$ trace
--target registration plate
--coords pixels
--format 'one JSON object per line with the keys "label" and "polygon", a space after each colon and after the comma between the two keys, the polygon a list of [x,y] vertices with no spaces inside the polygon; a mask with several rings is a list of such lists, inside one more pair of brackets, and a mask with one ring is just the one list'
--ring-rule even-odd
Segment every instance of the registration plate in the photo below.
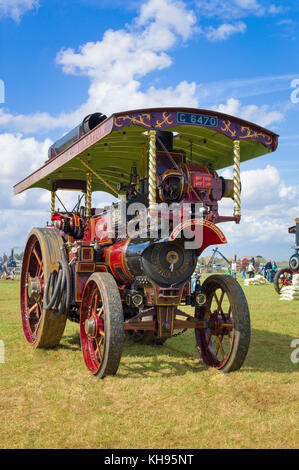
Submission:
{"label": "registration plate", "polygon": [[218,118],[213,116],[209,116],[200,114],[184,113],[179,112],[181,113],[177,113],[177,121],[178,123],[187,124],[191,124],[210,127],[218,127]]}

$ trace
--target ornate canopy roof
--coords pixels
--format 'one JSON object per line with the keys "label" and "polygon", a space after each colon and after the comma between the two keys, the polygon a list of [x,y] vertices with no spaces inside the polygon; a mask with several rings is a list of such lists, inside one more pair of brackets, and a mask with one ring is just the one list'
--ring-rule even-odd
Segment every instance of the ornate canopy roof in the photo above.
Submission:
{"label": "ornate canopy roof", "polygon": [[[185,151],[187,159],[218,170],[233,165],[233,140],[240,140],[241,154],[241,162],[252,159],[276,150],[278,142],[278,135],[259,126],[241,119],[214,111],[190,108],[156,108],[129,111],[113,114],[95,128],[64,150],[54,158],[50,159],[40,168],[14,186],[14,190],[16,194],[28,189],[35,187],[51,190],[57,181],[74,181],[74,189],[80,187],[79,183],[86,180],[87,165],[109,183],[110,187],[115,189],[119,181],[128,182],[132,165],[135,161],[138,171],[141,168],[148,140],[147,131],[153,129],[157,131],[170,131],[174,133],[174,149]],[[94,191],[103,191],[114,192],[93,174],[92,186]]]}

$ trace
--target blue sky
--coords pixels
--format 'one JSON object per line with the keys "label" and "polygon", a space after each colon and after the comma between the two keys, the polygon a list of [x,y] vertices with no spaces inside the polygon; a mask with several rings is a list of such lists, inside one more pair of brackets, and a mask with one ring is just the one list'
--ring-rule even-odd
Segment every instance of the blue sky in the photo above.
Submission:
{"label": "blue sky", "polygon": [[[143,107],[179,105],[218,109],[260,124],[280,134],[279,149],[273,154],[242,164],[243,206],[243,222],[237,227],[232,224],[221,225],[230,243],[223,251],[229,256],[236,252],[240,255],[259,254],[276,259],[288,259],[292,252],[293,239],[287,234],[287,229],[299,215],[298,193],[299,103],[291,102],[291,92],[296,99],[296,88],[291,88],[292,81],[299,90],[298,43],[299,7],[295,1],[263,0],[146,0],[142,1],[70,0],[0,0],[0,79],[5,83],[5,103],[0,104],[0,148],[3,167],[0,177],[0,254],[13,246],[22,247],[31,226],[43,226],[49,216],[49,196],[45,191],[31,190],[17,197],[12,195],[12,185],[45,162],[48,145],[83,119],[88,112],[101,111],[108,115],[121,110]],[[111,200],[101,193],[97,198],[100,203]]]}

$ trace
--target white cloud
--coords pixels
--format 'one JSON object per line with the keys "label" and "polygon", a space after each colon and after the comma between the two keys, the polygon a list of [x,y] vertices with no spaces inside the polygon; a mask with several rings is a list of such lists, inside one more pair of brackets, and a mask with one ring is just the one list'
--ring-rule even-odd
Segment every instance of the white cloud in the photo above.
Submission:
{"label": "white cloud", "polygon": [[234,96],[234,98],[252,97],[290,90],[290,82],[298,77],[298,75],[288,74],[289,75],[262,76],[239,79],[220,80],[206,84],[200,84],[198,92],[201,102],[204,100],[211,102],[213,98],[215,103],[220,102],[228,97]]}
{"label": "white cloud", "polygon": [[[13,132],[32,134],[60,128],[66,131],[78,124],[89,113],[100,111],[107,115],[124,110],[160,106],[184,106],[197,107],[202,101],[203,92],[207,97],[206,101],[209,107],[222,101],[219,93],[222,88],[216,83],[216,93],[212,85],[207,87],[185,80],[166,88],[157,87],[152,85],[147,88],[142,87],[142,79],[150,73],[168,68],[172,65],[172,58],[168,52],[180,42],[188,40],[196,30],[196,18],[194,12],[187,8],[186,4],[180,0],[149,0],[141,5],[139,14],[130,25],[118,30],[107,29],[100,41],[86,43],[76,50],[69,48],[61,50],[56,59],[66,74],[89,76],[90,82],[87,101],[71,112],[53,116],[46,112],[14,115],[5,109],[0,109],[0,126]],[[223,24],[216,28],[211,26],[200,30],[210,41],[227,40],[232,34],[245,32],[246,26],[242,21],[231,24]],[[280,113],[253,106],[242,109],[242,112],[253,117],[256,112],[260,122],[267,123],[281,120]],[[255,9],[256,0],[235,1],[234,5],[244,10]],[[225,96],[234,96],[235,82],[233,88],[226,89]],[[264,78],[263,89],[268,88],[268,80]],[[254,86],[260,90],[262,85],[259,80]],[[242,90],[252,90],[253,85],[249,89],[245,82]],[[224,106],[229,109],[232,103],[230,99]],[[281,87],[282,80],[271,81]]]}
{"label": "white cloud", "polygon": [[28,11],[39,7],[39,0],[0,0],[0,17],[10,17],[17,22],[19,22],[22,16]]}
{"label": "white cloud", "polygon": [[280,6],[277,6],[273,4],[269,7],[268,12],[271,14],[275,15],[283,12],[284,11],[284,7]]}
{"label": "white cloud", "polygon": [[[298,194],[298,187],[292,186],[286,186],[285,182],[282,180],[278,169],[268,164],[265,169],[261,169],[245,171],[242,174],[242,196],[244,199],[246,208],[254,211],[261,206],[271,208],[276,214],[278,217],[277,207],[282,205],[287,206],[291,203],[296,201]],[[273,196],[275,193],[275,199]]]}
{"label": "white cloud", "polygon": [[[213,98],[218,101],[221,84],[216,84],[216,93],[212,92],[193,82],[183,81],[174,86],[166,88],[158,88],[152,85],[147,89],[141,90],[141,79],[150,72],[167,68],[171,65],[172,59],[167,53],[168,49],[174,46],[179,39],[187,39],[192,33],[195,23],[194,14],[186,9],[182,2],[175,2],[171,4],[169,0],[149,2],[143,5],[140,15],[131,27],[117,31],[109,30],[105,32],[101,41],[85,43],[76,51],[70,48],[61,51],[57,56],[57,62],[62,66],[65,73],[80,74],[90,77],[89,97],[86,102],[69,114],[62,113],[54,117],[45,112],[28,115],[21,114],[14,115],[0,108],[0,127],[29,134],[59,128],[66,130],[75,126],[89,113],[99,110],[107,115],[127,109],[161,106],[184,106],[197,107],[202,100],[202,93],[207,94],[209,107]],[[207,33],[210,39],[225,39],[235,31],[241,32],[245,27],[244,23],[237,23],[237,26],[225,25],[217,30],[212,28]],[[260,110],[256,107],[249,107],[242,112],[254,116],[255,111],[264,124],[281,119],[281,114],[274,111],[268,114],[264,108]],[[239,85],[251,90],[253,86],[249,87],[246,80],[243,85],[234,83],[233,89],[226,90],[226,96],[233,96],[234,91]],[[162,28],[163,35],[156,35],[154,41],[149,39],[153,34],[153,28]],[[262,78],[264,89],[266,84],[274,81],[270,76],[269,80]],[[226,103],[225,108],[230,109],[233,102],[232,98]],[[256,85],[260,90],[261,84],[259,79]],[[231,114],[237,114],[238,108]],[[267,120],[263,119],[266,113]]]}
{"label": "white cloud", "polygon": [[146,34],[148,39],[157,41],[156,33],[158,33],[159,41],[161,32],[163,37],[163,31],[173,31],[185,40],[191,36],[194,26],[196,22],[196,18],[193,11],[187,9],[185,4],[180,0],[151,0],[141,6],[140,14],[135,23],[140,26],[149,26],[149,29]]}
{"label": "white cloud", "polygon": [[90,42],[80,47],[78,53],[71,49],[62,50],[57,57],[57,62],[63,66],[63,70],[67,73],[81,73],[99,80],[111,81],[118,84],[125,83],[135,78],[144,76],[151,71],[162,69],[169,66],[172,60],[165,52],[175,45],[179,39],[187,40],[191,35],[197,19],[191,10],[187,10],[184,2],[172,0],[150,0],[141,6],[140,15],[125,29],[115,31],[109,30],[105,32],[102,41]]}
{"label": "white cloud", "polygon": [[225,23],[216,28],[212,27],[212,26],[206,29],[205,34],[208,40],[213,41],[220,41],[228,39],[231,35],[238,33],[245,33],[247,28],[245,23],[243,22],[238,22],[234,24],[229,24]]}
{"label": "white cloud", "polygon": [[[11,134],[0,134],[0,149],[1,161],[0,184],[0,199],[1,203],[0,212],[0,257],[3,251],[9,251],[11,247],[23,247],[30,229],[34,226],[39,227],[45,226],[46,222],[50,220],[50,193],[45,190],[35,188],[14,196],[13,190],[13,186],[19,181],[41,166],[46,161],[48,149],[52,142],[50,139],[39,141],[32,137],[25,138],[20,134],[15,135]],[[68,210],[72,209],[78,199],[78,192],[64,191],[63,193],[58,191],[58,196],[62,199]],[[101,207],[105,204],[111,203],[114,198],[107,194],[96,192],[93,198],[94,207]],[[56,207],[62,207],[58,201]]]}
{"label": "white cloud", "polygon": [[[287,186],[281,177],[279,170],[271,165],[267,165],[266,168],[246,171],[241,172],[242,191],[241,200],[241,208],[242,216],[241,223],[237,225],[230,223],[221,224],[221,227],[228,236],[229,243],[240,249],[244,249],[244,244],[249,251],[251,245],[257,249],[259,243],[268,244],[268,249],[276,245],[287,252],[293,241],[291,237],[288,233],[288,229],[293,223],[298,214],[299,208],[298,200],[299,190],[299,186]],[[219,212],[226,215],[231,214],[233,205],[232,201],[222,200],[220,204],[221,208]],[[229,178],[233,176],[231,170],[224,170],[221,175]],[[278,259],[282,256],[279,254]],[[271,256],[269,252],[267,256]]]}
{"label": "white cloud", "polygon": [[6,129],[27,134],[34,134],[40,131],[48,131],[52,129],[72,127],[80,122],[84,116],[84,114],[80,108],[72,113],[68,114],[62,113],[56,117],[46,112],[29,114],[19,114],[15,115],[2,108],[0,111],[0,126]]}
{"label": "white cloud", "polygon": [[31,137],[24,139],[21,134],[16,135],[8,134],[0,134],[0,146],[1,162],[0,183],[3,183],[7,178],[11,178],[14,174],[19,177],[23,177],[27,175],[32,171],[43,164],[47,157],[47,151],[52,142],[50,139],[46,139],[42,142],[38,142],[35,138]]}
{"label": "white cloud", "polygon": [[151,72],[164,69],[172,64],[172,59],[167,52],[180,41],[184,41],[191,37],[196,21],[195,15],[181,0],[149,0],[141,5],[140,14],[131,24],[120,30],[106,30],[101,41],[89,42],[79,47],[77,51],[69,48],[60,51],[57,56],[57,63],[61,65],[65,73],[86,76],[90,78],[89,96],[86,102],[69,114],[62,113],[55,117],[46,113],[37,113],[30,115],[14,115],[5,110],[0,110],[0,124],[3,128],[26,133],[33,133],[58,128],[68,129],[79,123],[85,115],[99,110],[107,115],[131,108],[174,105],[196,106],[197,102],[195,97],[196,85],[185,80],[174,86],[163,89],[152,86],[145,90],[141,90],[141,79]]}
{"label": "white cloud", "polygon": [[34,190],[15,196],[13,194],[13,185],[43,164],[46,159],[48,146],[52,144],[48,138],[40,142],[32,137],[23,139],[22,135],[0,134],[0,147],[1,161],[0,184],[0,198],[1,202],[0,215],[1,232],[0,233],[0,257],[3,251],[7,251],[13,246],[22,246],[25,242],[28,232],[32,225],[37,226],[44,226],[46,221],[47,213],[46,213],[41,190]]}
{"label": "white cloud", "polygon": [[265,105],[260,107],[253,105],[242,106],[242,103],[238,100],[233,98],[229,98],[225,104],[221,104],[214,108],[220,112],[231,115],[236,116],[255,123],[260,125],[266,127],[273,123],[281,122],[284,118],[284,116],[281,112],[274,110],[269,109],[269,105]]}
{"label": "white cloud", "polygon": [[269,13],[274,15],[280,13],[283,9],[283,7],[272,4],[269,6],[267,1],[249,0],[198,0],[197,2],[198,10],[202,16],[210,18],[232,19],[243,18],[250,16],[263,16]]}

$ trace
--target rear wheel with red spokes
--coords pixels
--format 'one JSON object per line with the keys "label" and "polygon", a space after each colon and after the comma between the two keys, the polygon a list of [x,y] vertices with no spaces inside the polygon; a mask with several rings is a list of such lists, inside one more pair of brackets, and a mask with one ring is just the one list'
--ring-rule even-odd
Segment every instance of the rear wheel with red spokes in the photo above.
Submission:
{"label": "rear wheel with red spokes", "polygon": [[55,262],[61,258],[60,247],[63,242],[58,230],[53,228],[33,228],[29,234],[25,248],[22,266],[21,281],[21,311],[23,328],[26,340],[35,348],[45,348],[57,346],[63,334],[66,321],[66,315],[62,315],[59,319],[53,316],[52,312],[43,308],[43,302],[45,286],[51,267],[51,263]]}
{"label": "rear wheel with red spokes", "polygon": [[195,329],[197,347],[202,359],[207,366],[216,368],[224,372],[228,372],[238,370],[242,365],[246,357],[249,348],[250,338],[250,318],[248,306],[245,295],[239,283],[230,276],[222,275],[211,275],[203,283],[202,288],[207,297],[207,303],[202,307],[196,307],[195,316],[200,319],[204,319],[208,321],[208,328],[204,329]]}
{"label": "rear wheel with red spokes", "polygon": [[80,331],[81,347],[85,364],[88,370],[101,379],[107,375],[113,375],[117,372],[121,358],[124,336],[122,303],[117,285],[111,274],[107,273],[95,273],[90,276],[87,282],[84,290],[80,314]]}
{"label": "rear wheel with red spokes", "polygon": [[282,288],[288,286],[292,285],[292,281],[293,271],[287,268],[284,268],[279,270],[276,274],[274,278],[274,287],[277,293],[280,294]]}

